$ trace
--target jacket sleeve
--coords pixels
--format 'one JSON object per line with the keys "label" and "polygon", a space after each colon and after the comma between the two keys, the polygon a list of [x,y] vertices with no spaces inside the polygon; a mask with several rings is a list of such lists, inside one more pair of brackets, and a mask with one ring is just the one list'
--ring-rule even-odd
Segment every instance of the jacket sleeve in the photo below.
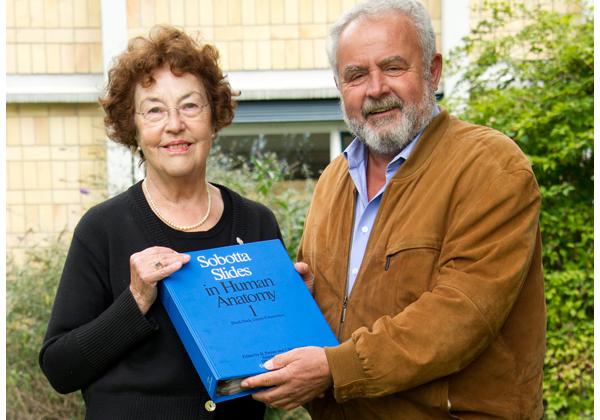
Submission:
{"label": "jacket sleeve", "polygon": [[424,293],[397,315],[380,317],[370,328],[363,327],[354,331],[350,339],[336,347],[325,349],[334,379],[334,394],[338,402],[359,397],[374,397],[401,392],[461,370],[476,358],[496,337],[512,308],[526,279],[537,242],[540,196],[534,176],[530,171],[520,169],[512,172],[502,172],[484,184],[476,186],[465,196],[458,199],[468,203],[467,209],[450,220],[441,250],[432,290]]}
{"label": "jacket sleeve", "polygon": [[[76,230],[65,262],[44,341],[39,357],[40,366],[52,386],[60,393],[68,393],[84,388],[98,378],[138,342],[156,329],[156,325],[140,312],[128,287],[113,299],[105,258],[100,257],[99,235],[83,235],[94,239],[94,243],[86,245],[79,234],[86,229],[83,219]],[[123,284],[129,284],[129,274],[124,272]]]}

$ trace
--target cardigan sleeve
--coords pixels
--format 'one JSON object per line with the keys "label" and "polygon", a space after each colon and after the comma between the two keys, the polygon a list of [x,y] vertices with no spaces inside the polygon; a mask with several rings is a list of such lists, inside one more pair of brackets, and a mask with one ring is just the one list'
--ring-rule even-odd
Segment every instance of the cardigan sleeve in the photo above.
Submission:
{"label": "cardigan sleeve", "polygon": [[250,242],[262,240],[278,239],[282,240],[282,235],[276,218],[273,212],[266,206],[258,202],[247,199],[234,192],[231,192],[234,204],[239,206],[236,212],[239,216],[239,220],[235,220],[233,227],[236,235],[238,234],[242,235],[241,239],[246,242]]}
{"label": "cardigan sleeve", "polygon": [[371,328],[362,327],[353,332],[351,338],[339,346],[325,349],[334,380],[334,394],[337,401],[342,402],[359,397],[375,397],[403,391],[459,371],[471,363],[495,338],[511,310],[527,277],[535,249],[539,246],[538,220],[540,205],[540,196],[534,176],[530,171],[518,170],[511,172],[504,172],[473,190],[469,197],[461,197],[471,201],[467,211],[450,221],[440,256],[440,265],[431,291],[426,292],[395,316],[385,316],[377,319]]}
{"label": "cardigan sleeve", "polygon": [[279,239],[283,241],[281,231],[275,216],[272,211],[265,207],[264,206],[261,215],[263,220],[261,224],[262,228],[261,231],[261,239],[265,240],[272,239]]}
{"label": "cardigan sleeve", "polygon": [[[152,333],[157,328],[151,319],[147,318],[140,312],[127,286],[116,298],[111,290],[106,262],[109,259],[101,254],[101,237],[90,228],[90,218],[84,217],[77,228],[70,246],[57,292],[44,341],[39,357],[40,366],[50,383],[58,392],[65,393],[71,392],[84,388],[106,372],[109,367],[115,363],[138,342]],[[129,284],[129,274],[124,272],[124,284]]]}

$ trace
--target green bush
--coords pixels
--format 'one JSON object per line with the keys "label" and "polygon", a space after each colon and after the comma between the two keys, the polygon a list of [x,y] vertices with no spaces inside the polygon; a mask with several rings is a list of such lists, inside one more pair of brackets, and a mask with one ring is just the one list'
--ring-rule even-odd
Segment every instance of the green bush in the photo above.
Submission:
{"label": "green bush", "polygon": [[247,161],[240,157],[235,158],[222,154],[218,148],[213,148],[207,171],[209,180],[223,184],[233,189],[246,197],[262,203],[273,211],[280,225],[284,242],[291,258],[295,260],[303,228],[304,220],[311,198],[315,182],[310,179],[298,181],[289,179],[289,165],[284,161],[278,160],[275,154],[267,153],[251,158]]}
{"label": "green bush", "polygon": [[7,317],[6,322],[7,336],[6,359],[7,420],[41,419],[83,419],[83,405],[79,393],[63,396],[55,392],[49,385],[38,364],[38,353],[41,347],[56,289],[66,254],[64,244],[57,242],[48,248],[39,248],[28,250],[23,264],[16,265],[9,257],[7,264]]}
{"label": "green bush", "polygon": [[[588,1],[567,0],[560,5],[575,13],[558,13],[538,8],[528,9],[519,3],[503,1],[486,1],[483,6],[484,15],[491,17],[483,22],[466,38],[464,48],[454,51],[448,64],[461,79],[458,97],[448,99],[448,105],[467,120],[496,128],[514,139],[531,160],[542,194],[541,223],[547,309],[547,350],[545,362],[544,399],[546,418],[591,418],[593,414],[593,118],[593,28],[593,14]],[[516,20],[528,23],[522,30],[504,35],[500,30]]]}

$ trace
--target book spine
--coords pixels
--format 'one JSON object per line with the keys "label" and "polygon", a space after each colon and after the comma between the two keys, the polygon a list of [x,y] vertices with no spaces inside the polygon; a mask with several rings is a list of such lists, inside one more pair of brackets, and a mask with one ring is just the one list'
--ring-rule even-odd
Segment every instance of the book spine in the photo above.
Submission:
{"label": "book spine", "polygon": [[215,400],[218,379],[216,370],[211,364],[203,349],[201,341],[192,335],[184,315],[181,311],[181,308],[174,299],[167,285],[163,283],[159,287],[160,298],[179,336],[207,391],[211,398]]}

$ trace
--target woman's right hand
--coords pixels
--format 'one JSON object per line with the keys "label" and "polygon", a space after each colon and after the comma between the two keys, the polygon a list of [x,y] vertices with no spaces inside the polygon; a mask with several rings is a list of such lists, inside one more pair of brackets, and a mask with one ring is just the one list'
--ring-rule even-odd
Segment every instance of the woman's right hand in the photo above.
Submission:
{"label": "woman's right hand", "polygon": [[181,268],[186,263],[190,260],[189,254],[178,253],[170,248],[155,246],[133,254],[130,258],[130,290],[141,312],[146,314],[156,299],[157,295],[157,283]]}

